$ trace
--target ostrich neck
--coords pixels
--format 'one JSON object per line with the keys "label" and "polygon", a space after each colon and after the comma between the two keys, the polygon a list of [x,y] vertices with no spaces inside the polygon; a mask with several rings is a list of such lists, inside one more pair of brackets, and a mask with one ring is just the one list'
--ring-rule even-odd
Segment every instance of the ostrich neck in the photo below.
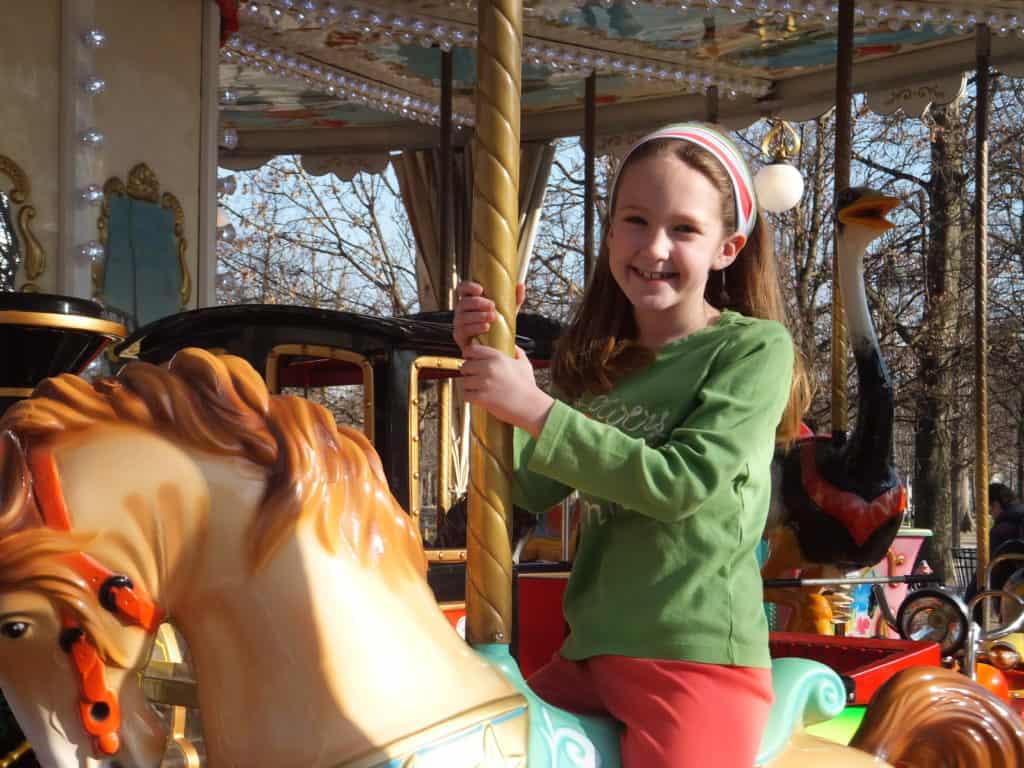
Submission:
{"label": "ostrich neck", "polygon": [[892,446],[894,411],[894,396],[890,375],[881,355],[875,331],[869,312],[863,277],[863,260],[868,244],[876,237],[871,231],[847,225],[837,241],[840,285],[843,298],[847,327],[857,366],[858,386],[856,426],[846,449],[846,479],[869,498],[882,491],[892,478]]}

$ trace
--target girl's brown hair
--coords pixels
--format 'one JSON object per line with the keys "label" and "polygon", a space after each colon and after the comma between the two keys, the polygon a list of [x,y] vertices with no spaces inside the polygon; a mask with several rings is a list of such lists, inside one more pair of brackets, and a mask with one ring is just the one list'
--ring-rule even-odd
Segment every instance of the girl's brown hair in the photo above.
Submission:
{"label": "girl's brown hair", "polygon": [[[574,400],[586,393],[599,394],[607,392],[626,374],[648,365],[653,361],[655,352],[640,345],[631,304],[610,271],[607,231],[614,212],[614,206],[608,213],[598,259],[584,295],[556,349],[553,364],[553,382],[563,396]],[[760,210],[754,228],[744,247],[731,265],[710,275],[705,291],[705,299],[719,310],[730,309],[751,317],[775,320],[785,324],[786,314],[775,260],[771,230]],[[722,221],[725,232],[736,232],[736,215],[732,183],[725,169],[709,152],[687,141],[665,138],[648,141],[631,152],[618,174],[616,185],[630,166],[643,158],[670,154],[705,175],[718,188],[722,202]],[[790,442],[797,436],[801,419],[810,402],[810,385],[801,356],[797,350],[789,401],[777,432],[779,442]]]}

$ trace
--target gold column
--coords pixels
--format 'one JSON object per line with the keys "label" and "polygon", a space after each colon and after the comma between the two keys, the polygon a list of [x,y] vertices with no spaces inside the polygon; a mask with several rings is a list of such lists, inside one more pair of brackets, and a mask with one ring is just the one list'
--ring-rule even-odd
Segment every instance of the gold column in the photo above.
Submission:
{"label": "gold column", "polygon": [[[478,11],[477,76],[475,114],[471,271],[473,280],[483,285],[486,293],[496,304],[498,319],[479,341],[510,355],[514,353],[515,313],[515,282],[517,254],[522,22],[522,0],[479,0]],[[471,461],[467,550],[467,639],[474,644],[509,643],[511,623],[511,551],[510,546],[512,429],[475,407],[472,419]]]}
{"label": "gold column", "polygon": [[438,393],[438,460],[437,481],[438,485],[437,508],[437,520],[440,525],[442,511],[447,512],[451,505],[452,445],[451,435],[452,423],[452,393],[451,380],[444,380],[439,382]]}

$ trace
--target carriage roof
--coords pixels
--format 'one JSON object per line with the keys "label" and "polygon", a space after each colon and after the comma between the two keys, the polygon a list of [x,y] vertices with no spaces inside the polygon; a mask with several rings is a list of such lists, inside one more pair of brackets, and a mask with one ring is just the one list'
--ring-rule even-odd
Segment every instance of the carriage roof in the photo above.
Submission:
{"label": "carriage roof", "polygon": [[[366,356],[398,350],[408,350],[423,354],[460,356],[452,337],[451,312],[433,312],[401,317],[381,317],[357,313],[299,306],[249,304],[206,308],[169,316],[140,328],[116,347],[115,352],[122,358],[136,358],[157,362],[164,361],[184,346],[199,346],[207,348],[228,348],[231,341],[250,335],[274,335],[276,343],[319,344],[348,349]],[[516,342],[532,357],[546,360],[550,357],[553,343],[561,328],[559,322],[524,312],[517,320],[520,332]]]}

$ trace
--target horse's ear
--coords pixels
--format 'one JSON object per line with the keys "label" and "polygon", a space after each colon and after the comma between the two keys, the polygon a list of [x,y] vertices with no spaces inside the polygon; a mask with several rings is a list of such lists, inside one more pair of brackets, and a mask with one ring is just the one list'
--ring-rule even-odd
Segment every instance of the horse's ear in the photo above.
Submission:
{"label": "horse's ear", "polygon": [[268,415],[270,395],[264,380],[256,370],[243,358],[232,355],[221,355],[218,359],[222,361],[227,368],[232,381],[239,396],[247,405],[258,413],[264,416]]}
{"label": "horse's ear", "polygon": [[24,451],[20,442],[11,430],[4,430],[0,436],[0,536],[5,536],[26,528],[42,527],[44,523],[35,501],[32,491],[32,480]]}

